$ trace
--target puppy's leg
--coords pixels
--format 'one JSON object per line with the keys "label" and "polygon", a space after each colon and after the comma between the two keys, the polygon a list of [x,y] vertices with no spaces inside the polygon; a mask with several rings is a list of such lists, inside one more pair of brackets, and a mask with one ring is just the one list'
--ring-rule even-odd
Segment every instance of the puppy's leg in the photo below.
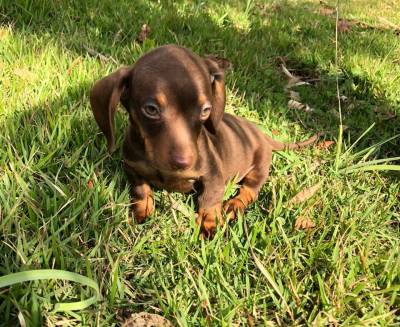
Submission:
{"label": "puppy's leg", "polygon": [[125,171],[129,181],[131,188],[131,208],[134,214],[135,219],[137,223],[142,223],[153,211],[154,206],[153,201],[153,194],[149,184],[145,182],[143,178],[135,173],[131,168],[125,166]]}
{"label": "puppy's leg", "polygon": [[237,195],[231,199],[225,202],[224,207],[224,211],[226,212],[229,219],[236,219],[238,213],[244,214],[243,213],[246,207],[250,204],[255,201],[261,188],[267,179],[269,175],[269,170],[272,158],[272,151],[269,149],[264,149],[261,153],[257,153],[255,157],[254,164],[254,168],[248,172],[245,176],[242,181],[241,186]]}
{"label": "puppy's leg", "polygon": [[203,192],[200,196],[198,200],[199,208],[198,214],[196,219],[196,223],[200,225],[202,233],[207,237],[212,237],[214,234],[218,225],[223,225],[224,221],[222,215],[222,205],[224,189],[224,184],[222,178],[218,178],[214,179],[210,178],[209,180],[203,181]]}

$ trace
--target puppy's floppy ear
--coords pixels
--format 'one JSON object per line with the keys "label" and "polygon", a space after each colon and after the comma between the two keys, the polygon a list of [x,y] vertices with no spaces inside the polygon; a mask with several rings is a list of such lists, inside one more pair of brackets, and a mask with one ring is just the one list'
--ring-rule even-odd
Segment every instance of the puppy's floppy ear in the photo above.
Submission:
{"label": "puppy's floppy ear", "polygon": [[129,80],[132,71],[132,67],[123,67],[109,75],[96,82],[92,88],[90,94],[90,102],[95,119],[101,130],[104,134],[108,142],[108,149],[109,153],[113,153],[115,146],[114,123],[114,117],[118,103],[121,100],[126,107],[125,94],[128,88]]}
{"label": "puppy's floppy ear", "polygon": [[212,109],[210,116],[205,123],[207,130],[213,134],[216,134],[217,128],[219,124],[222,119],[224,113],[225,103],[225,81],[224,77],[225,73],[225,70],[231,67],[231,63],[226,59],[213,56],[210,55],[204,58],[204,62],[206,63],[210,76],[210,81],[212,85],[213,99]]}

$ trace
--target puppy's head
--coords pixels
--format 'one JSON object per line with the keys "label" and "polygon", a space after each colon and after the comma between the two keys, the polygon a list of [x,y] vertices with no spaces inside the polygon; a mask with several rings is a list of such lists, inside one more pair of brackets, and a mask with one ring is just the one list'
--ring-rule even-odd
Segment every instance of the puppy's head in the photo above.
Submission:
{"label": "puppy's head", "polygon": [[91,90],[90,99],[96,121],[108,140],[108,148],[111,153],[114,148],[114,116],[117,105],[120,101],[129,113],[131,123],[143,140],[147,158],[161,170],[184,170],[192,168],[198,159],[197,140],[203,125],[209,133],[216,134],[218,129],[218,125],[222,118],[225,104],[224,69],[227,68],[227,62],[213,57],[201,58],[184,48],[168,45],[156,49],[141,57],[134,66],[120,69],[97,82]]}

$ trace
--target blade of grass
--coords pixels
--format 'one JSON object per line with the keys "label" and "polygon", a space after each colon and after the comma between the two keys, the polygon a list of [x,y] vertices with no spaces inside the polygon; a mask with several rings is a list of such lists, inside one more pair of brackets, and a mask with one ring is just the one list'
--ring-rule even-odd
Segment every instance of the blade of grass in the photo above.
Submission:
{"label": "blade of grass", "polygon": [[339,134],[338,138],[336,151],[335,168],[336,172],[338,170],[341,154],[342,149],[343,133],[343,122],[342,117],[341,102],[339,86],[339,79],[338,74],[339,70],[338,53],[338,34],[339,12],[339,0],[336,3],[336,13],[335,36],[335,65],[336,75],[335,73],[336,81],[336,86],[338,106],[339,116],[340,121],[339,130]]}
{"label": "blade of grass", "polygon": [[[266,278],[269,283],[281,299],[287,312],[291,318],[293,321],[294,319],[294,315],[282,293],[279,288],[279,287],[270,273],[269,273],[260,260],[255,254],[252,246],[249,243],[249,246],[250,252],[257,267],[260,271]],[[244,228],[247,240],[249,237],[247,225],[245,221],[244,222]]]}
{"label": "blade of grass", "polygon": [[95,303],[100,300],[101,297],[98,285],[93,279],[71,272],[63,270],[43,269],[45,270],[33,270],[9,274],[4,276],[0,277],[0,288],[6,287],[21,283],[28,281],[54,279],[66,280],[81,284],[93,289],[95,294],[93,296],[86,300],[68,303],[57,303],[54,307],[54,311],[67,311],[82,310]]}
{"label": "blade of grass", "polygon": [[387,158],[372,160],[364,162],[361,162],[345,168],[344,168],[339,171],[345,171],[351,169],[359,168],[361,167],[374,165],[391,162],[393,161],[400,160],[400,157],[390,157],[392,158]]}
{"label": "blade of grass", "polygon": [[366,148],[355,153],[351,156],[349,158],[350,160],[356,158],[357,158],[366,153],[372,153],[380,146],[400,136],[400,134],[397,134],[385,140],[372,145],[372,146]]}
{"label": "blade of grass", "polygon": [[343,154],[344,157],[351,152],[351,151],[366,134],[375,126],[375,122],[369,126],[356,140]]}
{"label": "blade of grass", "polygon": [[365,166],[357,167],[346,169],[344,171],[345,173],[349,173],[365,171],[400,171],[400,165],[386,165],[383,164],[379,165],[369,165]]}

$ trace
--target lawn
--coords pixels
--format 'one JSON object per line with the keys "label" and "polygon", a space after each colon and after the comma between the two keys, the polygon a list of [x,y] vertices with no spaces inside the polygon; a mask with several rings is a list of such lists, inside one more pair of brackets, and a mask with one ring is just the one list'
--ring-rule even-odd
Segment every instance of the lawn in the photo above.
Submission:
{"label": "lawn", "polygon": [[[398,0],[341,0],[336,44],[336,1],[299,0],[253,1],[128,1],[0,0],[0,275],[35,269],[61,269],[87,276],[100,286],[101,300],[85,309],[73,311],[54,311],[54,303],[86,300],[93,291],[72,282],[56,280],[28,282],[0,289],[0,326],[115,326],[132,313],[145,311],[162,315],[178,326],[389,326],[400,325],[400,186],[398,158],[390,162],[383,160],[400,156],[400,63],[400,5]],[[227,75],[227,111],[257,122],[266,133],[285,141],[299,141],[318,131],[327,131],[318,145],[299,151],[287,151],[274,154],[272,172],[258,199],[239,220],[220,230],[212,240],[201,239],[195,222],[192,197],[158,190],[155,194],[157,211],[144,225],[129,223],[129,192],[121,163],[121,143],[128,120],[122,109],[117,116],[118,150],[111,156],[92,116],[88,99],[89,90],[95,81],[121,66],[131,64],[146,51],[166,43],[178,43],[201,55],[212,54],[230,59],[234,67]],[[287,87],[289,78],[281,66],[308,84]],[[143,23],[152,30],[142,44],[136,39]],[[315,225],[304,230],[295,226],[302,219]],[[305,199],[304,191],[316,190],[312,197]],[[303,200],[291,201],[302,190]]]}

